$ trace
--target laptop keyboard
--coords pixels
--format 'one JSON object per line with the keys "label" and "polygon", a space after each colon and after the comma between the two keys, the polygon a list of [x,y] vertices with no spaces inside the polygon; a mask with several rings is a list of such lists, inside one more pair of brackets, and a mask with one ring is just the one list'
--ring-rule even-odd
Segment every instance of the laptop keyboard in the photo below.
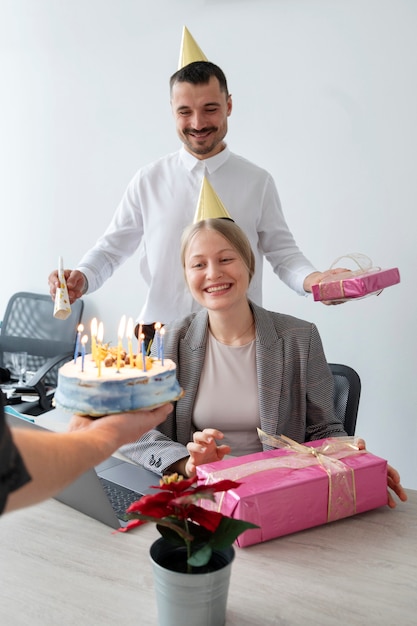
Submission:
{"label": "laptop keyboard", "polygon": [[128,517],[125,510],[134,502],[141,498],[141,494],[107,480],[99,476],[100,481],[107,496],[118,518],[124,521],[128,521]]}

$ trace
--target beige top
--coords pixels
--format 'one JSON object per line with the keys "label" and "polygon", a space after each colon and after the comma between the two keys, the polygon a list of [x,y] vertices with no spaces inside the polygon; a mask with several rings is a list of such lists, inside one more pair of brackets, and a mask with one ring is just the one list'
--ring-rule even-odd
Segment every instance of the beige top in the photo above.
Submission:
{"label": "beige top", "polygon": [[226,437],[219,443],[226,443],[232,447],[232,456],[239,456],[261,451],[262,447],[259,440],[256,429],[260,424],[256,370],[255,339],[244,346],[228,346],[217,341],[209,331],[205,360],[194,407],[193,424],[199,430],[206,428],[215,428],[222,431]]}

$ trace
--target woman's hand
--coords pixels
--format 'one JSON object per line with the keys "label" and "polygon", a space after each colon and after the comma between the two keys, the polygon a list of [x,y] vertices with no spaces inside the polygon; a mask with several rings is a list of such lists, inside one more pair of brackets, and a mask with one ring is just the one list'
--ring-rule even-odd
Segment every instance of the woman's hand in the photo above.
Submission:
{"label": "woman's hand", "polygon": [[[397,504],[393,497],[392,492],[394,492],[402,502],[408,501],[407,495],[404,490],[400,482],[400,476],[397,470],[388,464],[387,469],[388,503],[389,508],[395,508]],[[366,445],[364,439],[359,439],[357,443],[359,449],[366,449]]]}
{"label": "woman's hand", "polygon": [[392,467],[393,466],[387,465],[387,473],[388,495],[388,506],[391,508],[395,508],[397,504],[393,497],[392,492],[394,492],[402,502],[408,501],[407,495],[404,490],[400,482],[400,476],[397,470]]}
{"label": "woman's hand", "polygon": [[193,436],[193,441],[187,444],[187,448],[190,455],[185,465],[185,472],[188,477],[194,476],[196,472],[196,466],[203,464],[222,460],[226,454],[230,454],[231,448],[227,445],[217,445],[216,439],[223,439],[224,436],[222,432],[216,429],[207,428],[202,431],[195,432]]}

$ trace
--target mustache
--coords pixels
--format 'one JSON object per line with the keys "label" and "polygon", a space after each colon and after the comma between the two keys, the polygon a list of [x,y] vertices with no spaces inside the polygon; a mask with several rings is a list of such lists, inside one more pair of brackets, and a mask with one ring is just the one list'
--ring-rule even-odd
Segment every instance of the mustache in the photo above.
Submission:
{"label": "mustache", "polygon": [[190,134],[198,136],[198,135],[207,133],[208,132],[217,132],[218,128],[213,126],[211,127],[205,127],[202,129],[196,130],[198,129],[191,128],[187,128],[183,131],[185,135],[189,135]]}

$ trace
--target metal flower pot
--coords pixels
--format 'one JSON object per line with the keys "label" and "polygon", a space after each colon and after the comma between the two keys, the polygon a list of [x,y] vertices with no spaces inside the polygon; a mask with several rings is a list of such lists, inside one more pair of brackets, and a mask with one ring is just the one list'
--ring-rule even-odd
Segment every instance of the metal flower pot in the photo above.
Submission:
{"label": "metal flower pot", "polygon": [[186,573],[186,547],[176,547],[162,538],[151,544],[150,555],[153,571],[157,603],[159,626],[223,626],[225,622],[227,600],[230,579],[231,567],[235,554],[234,548],[230,547],[222,551],[214,551],[212,559],[206,568],[195,568],[192,573]]}

